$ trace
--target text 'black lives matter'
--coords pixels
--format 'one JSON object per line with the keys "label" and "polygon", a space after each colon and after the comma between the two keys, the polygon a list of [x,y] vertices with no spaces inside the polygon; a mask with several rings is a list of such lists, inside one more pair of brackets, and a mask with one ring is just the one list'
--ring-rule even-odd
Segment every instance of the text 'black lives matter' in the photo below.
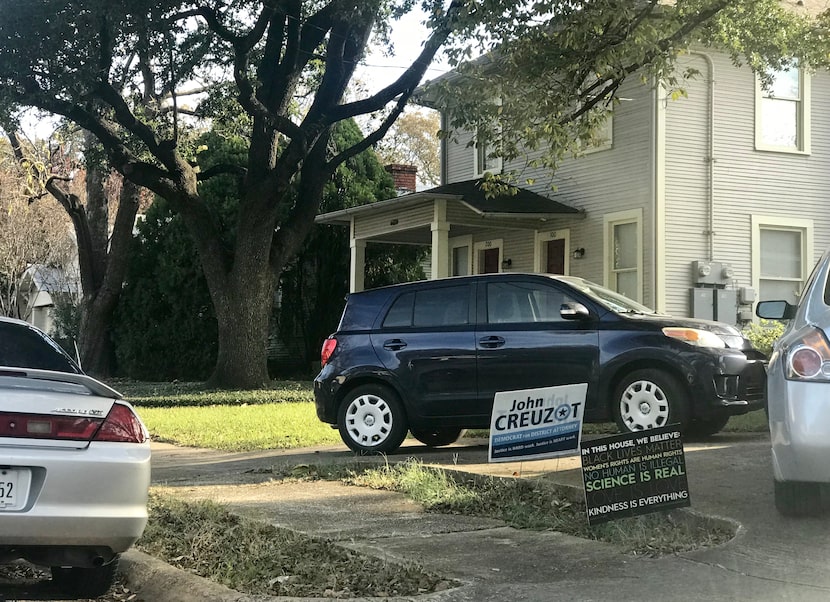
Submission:
{"label": "text 'black lives matter'", "polygon": [[581,442],[580,448],[588,521],[592,525],[620,518],[645,514],[657,511],[689,506],[690,502],[683,445],[679,428],[671,425],[665,427]]}

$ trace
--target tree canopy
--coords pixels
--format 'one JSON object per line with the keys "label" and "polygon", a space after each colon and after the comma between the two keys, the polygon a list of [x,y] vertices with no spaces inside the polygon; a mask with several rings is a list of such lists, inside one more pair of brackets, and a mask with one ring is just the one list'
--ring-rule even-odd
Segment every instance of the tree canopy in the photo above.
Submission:
{"label": "tree canopy", "polygon": [[[587,140],[617,103],[620,85],[633,76],[651,85],[664,84],[670,93],[681,94],[685,79],[700,74],[677,67],[677,58],[695,48],[713,48],[728,54],[735,64],[748,64],[767,81],[769,71],[788,67],[796,61],[817,68],[827,65],[826,31],[819,16],[795,7],[795,2],[776,0],[677,0],[671,3],[657,0],[549,0],[532,3],[516,3],[506,19],[488,18],[484,26],[488,36],[475,36],[449,50],[457,66],[453,73],[427,85],[423,97],[449,113],[448,137],[458,130],[476,131],[505,161],[536,151],[533,163],[554,169],[563,156],[579,152],[579,140]],[[462,58],[479,54],[479,59],[462,62]]]}
{"label": "tree canopy", "polygon": [[[507,157],[535,147],[552,147],[550,165],[580,130],[596,122],[595,109],[611,104],[622,80],[636,72],[672,83],[674,58],[692,43],[718,44],[759,70],[795,55],[817,66],[825,55],[806,49],[824,35],[773,0],[427,0],[229,0],[206,3],[192,0],[34,0],[24,3],[0,0],[0,123],[14,124],[20,107],[33,107],[72,120],[98,139],[111,165],[129,180],[162,196],[193,236],[216,314],[219,342],[212,383],[220,386],[256,386],[266,383],[267,323],[280,275],[310,232],[326,186],[340,165],[381,140],[404,109],[436,53],[443,47],[461,75],[442,92],[453,113],[453,127],[476,127],[501,140],[500,152]],[[391,20],[421,4],[430,32],[417,59],[389,86],[354,100],[346,100],[346,91],[370,41],[387,42]],[[213,163],[199,150],[194,131],[208,126],[220,133],[226,126],[247,137],[249,143],[244,165]],[[230,174],[237,180],[239,203],[231,216],[220,216],[203,197],[198,184],[220,174]],[[343,150],[331,144],[331,128],[341,121],[378,112],[377,127]],[[480,53],[487,56],[464,67],[464,62]],[[229,111],[243,114],[244,119],[227,119]]]}

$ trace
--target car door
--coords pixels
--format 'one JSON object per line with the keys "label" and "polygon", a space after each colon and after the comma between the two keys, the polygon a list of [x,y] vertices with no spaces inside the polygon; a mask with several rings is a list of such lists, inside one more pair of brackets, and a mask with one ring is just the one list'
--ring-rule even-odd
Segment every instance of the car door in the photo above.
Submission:
{"label": "car door", "polygon": [[464,424],[463,417],[470,414],[476,405],[477,392],[476,375],[476,350],[474,324],[474,288],[470,280],[463,283],[435,283],[413,290],[409,288],[393,301],[379,328],[372,336],[373,346],[383,365],[396,376],[412,423],[422,418],[444,417],[442,424]]}
{"label": "car door", "polygon": [[565,285],[555,280],[522,278],[480,280],[478,298],[480,306],[476,337],[478,362],[479,412],[490,415],[495,392],[588,382],[588,406],[592,405],[591,397],[597,389],[599,356],[597,323],[595,314],[578,319],[565,319],[561,312],[562,304],[579,303],[579,297]]}

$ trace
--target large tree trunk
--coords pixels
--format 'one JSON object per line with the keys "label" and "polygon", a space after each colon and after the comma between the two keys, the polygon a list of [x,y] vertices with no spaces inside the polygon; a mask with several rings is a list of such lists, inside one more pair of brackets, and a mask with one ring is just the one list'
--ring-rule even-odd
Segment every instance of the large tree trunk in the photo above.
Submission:
{"label": "large tree trunk", "polygon": [[232,286],[221,294],[222,302],[214,304],[218,325],[218,353],[215,368],[208,382],[210,386],[225,388],[254,389],[266,386],[269,380],[267,365],[267,349],[270,319],[275,287],[273,277],[268,270],[259,273],[249,267],[234,280],[239,286]]}
{"label": "large tree trunk", "polygon": [[270,299],[254,298],[250,293],[243,290],[231,291],[228,296],[229,306],[216,311],[218,326],[218,355],[213,373],[208,382],[209,386],[224,388],[255,389],[265,387],[269,380],[267,365],[267,345],[271,304]]}
{"label": "large tree trunk", "polygon": [[83,301],[81,309],[81,314],[78,341],[78,345],[82,367],[85,372],[98,378],[106,378],[111,376],[114,356],[111,338],[112,311],[100,303]]}
{"label": "large tree trunk", "polygon": [[[126,179],[123,180],[118,209],[109,242],[109,249],[106,244],[98,245],[98,254],[104,252],[103,257],[93,253],[97,265],[103,266],[95,288],[83,291],[83,296],[79,334],[79,347],[83,371],[99,378],[105,378],[111,376],[114,364],[114,352],[111,330],[113,319],[126,273],[133,226],[140,202],[141,188]],[[88,189],[89,201],[93,198]],[[93,279],[88,277],[85,282]]]}
{"label": "large tree trunk", "polygon": [[[271,265],[269,252],[273,236],[273,221],[251,212],[240,214],[239,229],[248,235],[237,238],[233,261],[230,266],[217,263],[217,256],[201,251],[200,256],[216,314],[218,331],[218,353],[214,371],[208,381],[209,386],[242,389],[266,387],[269,380],[267,365],[267,348],[270,318],[277,282],[278,271]],[[197,238],[197,244],[201,247],[204,241]]]}

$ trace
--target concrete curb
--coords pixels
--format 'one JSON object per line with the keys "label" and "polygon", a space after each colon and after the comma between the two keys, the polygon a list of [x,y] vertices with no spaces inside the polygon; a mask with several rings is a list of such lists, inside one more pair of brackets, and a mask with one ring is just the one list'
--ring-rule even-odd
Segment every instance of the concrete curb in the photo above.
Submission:
{"label": "concrete curb", "polygon": [[[230,588],[184,570],[172,566],[154,557],[135,549],[131,549],[122,554],[119,569],[128,587],[147,602],[332,602],[332,598],[309,597],[303,598],[284,596],[263,596],[243,594]],[[345,602],[439,602],[449,595],[457,592],[459,588],[454,588],[449,590],[416,596],[381,598],[376,597],[342,598],[336,599]]]}
{"label": "concrete curb", "polygon": [[131,590],[139,594],[143,599],[155,601],[175,600],[179,602],[253,602],[258,599],[247,597],[233,590],[204,578],[174,567],[154,557],[134,549],[130,549],[121,556],[120,570]]}

